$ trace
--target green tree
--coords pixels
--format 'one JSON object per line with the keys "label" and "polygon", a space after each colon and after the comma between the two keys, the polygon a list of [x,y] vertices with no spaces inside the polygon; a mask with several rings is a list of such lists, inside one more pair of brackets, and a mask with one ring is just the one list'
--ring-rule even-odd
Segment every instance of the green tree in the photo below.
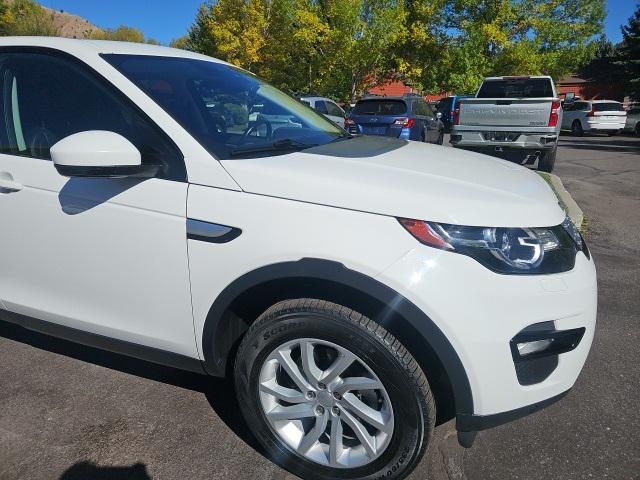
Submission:
{"label": "green tree", "polygon": [[90,38],[97,40],[110,40],[143,43],[145,42],[145,37],[142,31],[135,28],[123,25],[122,25],[115,29],[106,29],[96,30],[91,33]]}
{"label": "green tree", "polygon": [[216,4],[208,3],[201,5],[188,36],[187,47],[196,51],[217,57],[253,71],[280,87],[293,92],[311,91],[344,99],[351,99],[364,90],[369,83],[390,73],[392,65],[391,47],[399,37],[404,25],[404,2],[400,0],[219,0]]}
{"label": "green tree", "polygon": [[[605,10],[604,0],[452,0],[448,8],[448,29],[452,30],[457,38],[453,45],[469,43],[473,48],[466,48],[467,65],[475,67],[475,72],[467,72],[467,76],[479,78],[487,74],[500,75],[547,74],[557,79],[576,70],[590,60],[596,49],[595,36],[602,32]],[[444,72],[445,77],[456,77],[460,72],[450,69]],[[455,86],[455,80],[450,85]]]}
{"label": "green tree", "polygon": [[217,57],[253,71],[279,87],[294,92],[311,91],[345,100],[353,100],[373,83],[383,79],[397,78],[409,81],[417,88],[432,92],[447,90],[470,92],[475,90],[483,77],[490,74],[549,74],[558,79],[588,62],[596,50],[595,38],[601,31],[605,13],[603,0],[218,0],[201,4],[185,44],[186,48]]}
{"label": "green tree", "polygon": [[624,67],[619,64],[620,50],[620,46],[615,46],[602,34],[596,45],[596,52],[594,58],[580,69],[578,73],[581,77],[602,83],[617,83],[625,76]]}
{"label": "green tree", "polygon": [[2,0],[2,9],[0,9],[0,30],[3,35],[51,36],[55,36],[57,32],[53,22],[53,18],[52,14],[44,9],[35,0],[16,0],[6,3]]}
{"label": "green tree", "polygon": [[189,36],[186,35],[179,37],[172,40],[171,41],[169,45],[170,47],[179,49],[188,50],[188,37]]}
{"label": "green tree", "polygon": [[629,20],[628,24],[622,27],[623,40],[618,50],[618,56],[616,65],[622,68],[623,78],[626,93],[634,100],[640,100],[640,4],[638,4],[634,14]]}

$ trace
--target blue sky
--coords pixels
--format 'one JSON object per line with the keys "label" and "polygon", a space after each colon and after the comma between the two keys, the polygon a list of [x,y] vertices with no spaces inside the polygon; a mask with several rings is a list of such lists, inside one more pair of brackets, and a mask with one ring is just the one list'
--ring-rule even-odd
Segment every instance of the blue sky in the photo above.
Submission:
{"label": "blue sky", "polygon": [[[113,28],[123,24],[141,29],[147,37],[152,37],[163,43],[167,43],[185,33],[192,22],[196,12],[202,0],[154,0],[148,1],[136,0],[41,0],[41,4],[56,9],[82,16],[100,27]],[[636,2],[632,0],[608,0],[607,5],[608,14],[605,26],[605,32],[608,38],[617,43],[621,38],[620,25],[626,24],[628,19],[633,13]]]}

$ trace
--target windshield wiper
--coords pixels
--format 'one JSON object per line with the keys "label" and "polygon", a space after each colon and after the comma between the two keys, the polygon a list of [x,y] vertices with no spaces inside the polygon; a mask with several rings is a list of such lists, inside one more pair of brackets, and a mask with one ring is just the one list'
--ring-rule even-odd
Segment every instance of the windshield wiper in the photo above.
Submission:
{"label": "windshield wiper", "polygon": [[238,147],[231,150],[230,155],[231,157],[255,153],[260,153],[277,151],[296,150],[302,150],[318,146],[318,144],[312,144],[301,142],[297,140],[289,138],[285,138],[266,145],[258,145],[243,147]]}

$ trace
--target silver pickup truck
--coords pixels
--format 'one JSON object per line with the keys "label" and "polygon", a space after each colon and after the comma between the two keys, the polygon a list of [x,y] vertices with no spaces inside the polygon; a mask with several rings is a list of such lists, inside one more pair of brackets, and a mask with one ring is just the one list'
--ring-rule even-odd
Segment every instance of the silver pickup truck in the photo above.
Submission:
{"label": "silver pickup truck", "polygon": [[550,173],[554,166],[558,139],[562,120],[562,108],[552,78],[548,76],[526,76],[524,77],[489,77],[484,80],[475,97],[463,99],[454,111],[451,144],[455,147],[472,150],[526,164],[532,164],[538,161],[538,169]]}

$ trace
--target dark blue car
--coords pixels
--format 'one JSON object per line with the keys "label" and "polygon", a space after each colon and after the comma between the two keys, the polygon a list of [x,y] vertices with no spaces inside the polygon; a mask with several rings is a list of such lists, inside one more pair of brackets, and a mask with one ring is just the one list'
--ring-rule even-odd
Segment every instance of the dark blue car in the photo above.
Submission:
{"label": "dark blue car", "polygon": [[473,97],[470,95],[455,95],[451,96],[445,97],[438,102],[437,111],[441,113],[441,119],[444,124],[445,132],[449,133],[453,124],[453,117],[455,110],[459,103],[461,99]]}
{"label": "dark blue car", "polygon": [[356,134],[385,136],[439,144],[443,144],[444,132],[444,125],[440,120],[440,115],[418,95],[400,97],[378,97],[366,98],[358,101],[345,120],[345,128],[349,133]]}

